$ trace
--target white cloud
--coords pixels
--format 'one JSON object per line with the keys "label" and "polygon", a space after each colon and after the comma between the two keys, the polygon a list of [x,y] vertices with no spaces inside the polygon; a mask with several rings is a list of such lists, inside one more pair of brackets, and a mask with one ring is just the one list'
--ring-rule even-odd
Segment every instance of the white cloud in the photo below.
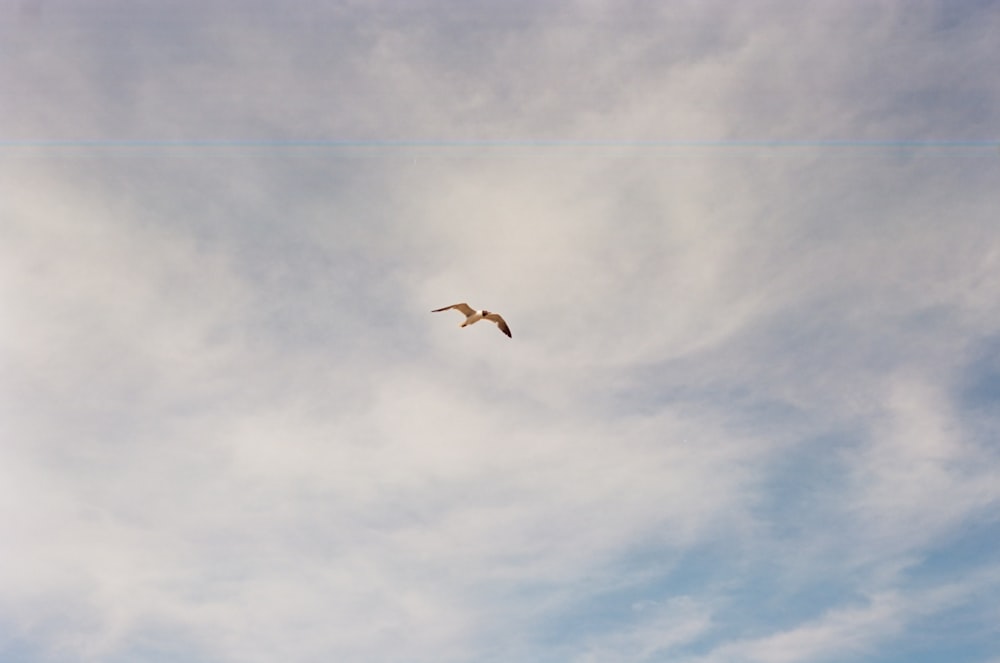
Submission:
{"label": "white cloud", "polygon": [[[0,147],[0,345],[3,442],[0,446],[0,635],[57,658],[108,660],[150,650],[209,660],[474,660],[617,659],[804,660],[841,652],[862,659],[936,611],[960,604],[985,621],[969,576],[993,572],[987,561],[957,562],[936,577],[920,565],[935,550],[948,550],[997,503],[997,461],[987,438],[990,413],[971,424],[958,390],[971,352],[996,333],[995,159],[949,149],[627,145],[619,140],[976,138],[992,124],[991,7],[952,15],[939,4],[739,8],[709,3],[625,10],[603,3],[456,9],[351,6],[236,9],[223,2],[209,7],[73,9],[52,2],[16,18],[17,65],[0,70],[13,102],[0,111],[9,139],[136,139],[611,140],[610,144],[311,147]],[[462,300],[503,312],[514,330],[513,340],[429,309]]]}
{"label": "white cloud", "polygon": [[995,573],[971,578],[967,581],[937,587],[929,590],[907,592],[887,591],[868,596],[855,604],[832,610],[813,620],[807,621],[790,629],[763,636],[730,643],[714,649],[700,661],[743,661],[759,663],[778,663],[807,660],[865,660],[883,650],[884,643],[920,619],[938,614],[961,602],[983,584],[994,585],[996,581]]}
{"label": "white cloud", "polygon": [[589,643],[584,654],[573,659],[583,662],[636,661],[659,660],[676,648],[696,640],[711,628],[710,610],[687,598],[677,598],[665,603],[647,602],[638,603],[632,606],[637,618],[634,623],[621,631],[596,639],[596,643]]}
{"label": "white cloud", "polygon": [[991,452],[977,440],[966,439],[961,426],[950,410],[943,395],[927,381],[901,375],[890,381],[883,419],[873,429],[871,442],[851,458],[853,486],[846,507],[859,533],[868,546],[867,555],[890,561],[893,555],[910,553],[941,540],[969,519],[983,515],[998,498],[998,469],[991,461]]}

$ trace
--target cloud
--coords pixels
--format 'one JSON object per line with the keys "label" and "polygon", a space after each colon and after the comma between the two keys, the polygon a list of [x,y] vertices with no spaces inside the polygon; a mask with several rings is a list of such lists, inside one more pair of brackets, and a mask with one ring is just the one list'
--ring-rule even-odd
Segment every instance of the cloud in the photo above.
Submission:
{"label": "cloud", "polygon": [[652,602],[638,603],[633,606],[637,620],[625,630],[597,639],[598,644],[589,645],[586,652],[573,660],[586,661],[631,661],[658,660],[672,650],[696,640],[710,628],[711,621],[707,610],[688,599],[678,598],[663,604]]}
{"label": "cloud", "polygon": [[[599,3],[490,7],[296,5],[283,11],[218,3],[171,7],[41,5],[4,31],[18,61],[0,72],[14,102],[0,111],[8,142],[1,146],[0,377],[0,653],[25,660],[567,660],[873,660],[875,649],[920,641],[952,654],[963,637],[990,650],[992,609],[980,588],[995,586],[995,564],[979,549],[996,535],[995,415],[983,405],[996,336],[995,150],[906,142],[983,139],[994,118],[990,6],[816,4],[807,11],[784,1],[744,10],[717,3],[632,8]],[[428,311],[461,300],[505,314],[515,338]],[[928,632],[926,620],[962,613],[951,633]],[[314,139],[360,140],[351,146],[307,142]]]}
{"label": "cloud", "polygon": [[[785,661],[816,660],[865,660],[876,653],[882,644],[922,618],[942,613],[971,594],[976,584],[961,582],[928,590],[904,593],[886,592],[866,597],[855,605],[832,610],[818,618],[788,630],[725,645],[711,651],[706,657],[697,659],[705,661],[751,661],[765,663],[779,663]],[[995,576],[977,577],[976,582],[995,583]]]}

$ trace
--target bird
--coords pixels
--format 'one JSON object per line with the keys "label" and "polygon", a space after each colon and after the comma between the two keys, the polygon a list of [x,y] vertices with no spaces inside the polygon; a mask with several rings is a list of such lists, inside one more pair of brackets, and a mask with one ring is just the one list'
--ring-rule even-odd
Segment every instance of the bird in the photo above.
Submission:
{"label": "bird", "polygon": [[430,311],[433,312],[440,312],[454,309],[460,312],[466,316],[466,318],[459,327],[465,327],[484,319],[494,322],[505,335],[512,338],[511,332],[507,324],[501,315],[485,310],[475,310],[466,303],[463,302]]}

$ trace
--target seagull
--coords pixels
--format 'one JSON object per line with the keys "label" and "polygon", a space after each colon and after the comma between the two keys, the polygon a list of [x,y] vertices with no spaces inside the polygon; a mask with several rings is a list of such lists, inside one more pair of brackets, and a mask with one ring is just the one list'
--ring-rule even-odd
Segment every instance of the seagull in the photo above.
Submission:
{"label": "seagull", "polygon": [[465,321],[459,326],[463,328],[484,319],[494,322],[505,335],[512,338],[511,332],[505,321],[499,314],[490,312],[485,310],[476,311],[466,303],[460,303],[434,310],[431,312],[440,312],[453,309],[457,310],[466,316]]}

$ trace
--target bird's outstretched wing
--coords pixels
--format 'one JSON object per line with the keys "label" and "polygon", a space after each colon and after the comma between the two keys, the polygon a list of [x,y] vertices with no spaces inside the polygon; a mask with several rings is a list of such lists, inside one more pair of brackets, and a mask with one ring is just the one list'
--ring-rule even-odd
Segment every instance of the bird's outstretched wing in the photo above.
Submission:
{"label": "bird's outstretched wing", "polygon": [[476,312],[466,303],[459,303],[453,305],[434,310],[431,312],[440,312],[452,309],[456,309],[468,317]]}
{"label": "bird's outstretched wing", "polygon": [[503,318],[498,314],[494,313],[490,313],[483,317],[488,320],[489,320],[497,324],[500,330],[507,336],[512,338],[511,332],[507,324]]}

